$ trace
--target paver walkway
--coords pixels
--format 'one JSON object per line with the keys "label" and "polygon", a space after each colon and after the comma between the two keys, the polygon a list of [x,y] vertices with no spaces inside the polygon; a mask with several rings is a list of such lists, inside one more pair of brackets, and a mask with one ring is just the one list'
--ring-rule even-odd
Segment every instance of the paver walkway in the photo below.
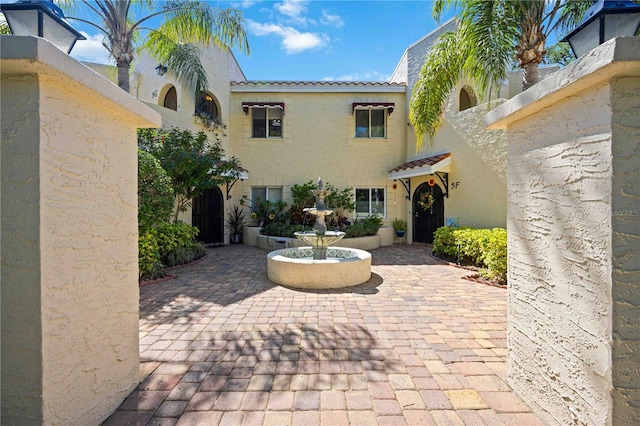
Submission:
{"label": "paver walkway", "polygon": [[177,279],[140,288],[140,345],[142,382],[104,425],[433,425],[537,425],[542,423],[506,384],[506,290],[460,279],[469,272],[433,261],[426,246],[396,245],[373,250],[372,279],[363,285],[341,290],[302,291],[276,286],[266,278],[266,252],[243,244],[211,249],[205,262],[175,271]]}

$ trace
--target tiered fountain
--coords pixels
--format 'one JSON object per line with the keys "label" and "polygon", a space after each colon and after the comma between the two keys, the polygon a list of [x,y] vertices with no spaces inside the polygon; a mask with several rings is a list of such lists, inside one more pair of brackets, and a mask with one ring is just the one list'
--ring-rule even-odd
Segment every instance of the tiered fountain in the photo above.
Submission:
{"label": "tiered fountain", "polygon": [[325,208],[324,198],[329,195],[330,191],[323,189],[323,181],[319,178],[317,184],[317,189],[312,191],[315,198],[315,207],[303,209],[308,213],[316,217],[312,231],[297,232],[293,235],[310,246],[280,249],[270,252],[268,256],[268,277],[271,281],[286,286],[302,288],[338,288],[351,286],[363,283],[369,280],[371,276],[371,254],[363,250],[348,248],[331,248],[330,246],[344,237],[346,233],[339,231],[328,231],[324,218],[334,212]]}

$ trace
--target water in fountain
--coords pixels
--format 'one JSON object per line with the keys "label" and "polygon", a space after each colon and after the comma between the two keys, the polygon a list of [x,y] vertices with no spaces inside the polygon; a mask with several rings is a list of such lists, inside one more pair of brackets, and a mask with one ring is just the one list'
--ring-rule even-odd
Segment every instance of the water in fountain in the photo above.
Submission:
{"label": "water in fountain", "polygon": [[313,260],[323,260],[327,258],[327,248],[344,237],[346,233],[339,231],[327,231],[325,217],[333,213],[333,211],[326,208],[324,200],[332,191],[323,189],[323,183],[320,177],[318,178],[316,190],[311,191],[315,198],[315,207],[311,208],[304,208],[305,212],[315,216],[315,222],[313,227],[313,231],[299,232],[293,234],[299,239],[312,246]]}

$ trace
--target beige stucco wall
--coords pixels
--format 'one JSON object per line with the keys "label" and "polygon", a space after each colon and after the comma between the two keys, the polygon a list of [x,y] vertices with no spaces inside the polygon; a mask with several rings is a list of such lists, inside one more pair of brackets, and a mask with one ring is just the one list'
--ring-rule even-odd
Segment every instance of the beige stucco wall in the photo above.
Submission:
{"label": "beige stucco wall", "polygon": [[615,424],[640,424],[640,418],[640,348],[640,254],[640,77],[618,79],[611,84],[613,94],[611,102],[613,112],[612,135],[612,212],[611,223],[612,231],[611,240],[613,261],[612,266],[612,331],[613,345],[612,349],[613,419]]}
{"label": "beige stucco wall", "polygon": [[2,310],[2,422],[9,424],[98,424],[108,416],[138,383],[137,185],[136,128],[160,125],[159,116],[106,80],[43,40],[30,37],[2,37],[2,277],[3,287]]}
{"label": "beige stucco wall", "polygon": [[640,412],[637,403],[640,393],[638,346],[640,283],[637,266],[640,253],[640,232],[638,206],[640,191],[638,143],[640,136],[640,39],[627,38],[612,40],[528,91],[492,111],[486,118],[493,127],[508,127],[508,186],[509,278],[508,375],[511,386],[550,424],[639,424]]}
{"label": "beige stucco wall", "polygon": [[[158,61],[143,52],[136,58],[134,74],[132,72],[132,94],[147,103],[155,105],[155,110],[162,114],[164,128],[176,127],[191,130],[195,132],[205,130],[211,139],[219,139],[225,152],[229,153],[230,143],[226,129],[222,128],[215,131],[209,130],[194,121],[195,101],[194,94],[187,88],[182,86],[172,74],[168,72],[163,76],[158,76],[154,69],[158,65]],[[230,95],[229,86],[231,81],[242,81],[246,80],[233,55],[230,51],[213,47],[200,47],[201,52],[200,59],[207,73],[208,81],[207,91],[215,97],[222,124],[228,126],[230,114]],[[174,111],[163,107],[164,98],[171,85],[175,86],[178,97],[178,109]]]}
{"label": "beige stucco wall", "polygon": [[[387,208],[385,222],[389,223],[396,217],[405,217],[404,189],[400,186],[393,190],[393,181],[388,179],[388,171],[404,161],[404,142],[406,130],[406,117],[403,110],[405,96],[403,86],[401,91],[362,92],[359,86],[353,85],[350,91],[332,91],[318,92],[316,85],[311,84],[306,90],[292,91],[277,88],[272,92],[238,92],[232,86],[231,124],[229,128],[233,141],[231,153],[240,159],[244,168],[249,171],[249,179],[235,185],[232,191],[233,199],[238,200],[242,194],[250,197],[252,186],[274,186],[283,187],[283,198],[289,205],[291,201],[290,187],[295,184],[303,184],[310,180],[314,182],[319,177],[338,188],[377,187],[386,188]],[[285,102],[285,114],[283,120],[283,139],[254,139],[250,137],[251,125],[251,114],[245,115],[241,102],[265,102]],[[387,116],[387,137],[383,139],[355,139],[355,116],[352,112],[352,102],[393,102],[397,105],[393,113]]]}
{"label": "beige stucco wall", "polygon": [[[432,143],[426,140],[418,151],[412,127],[407,127],[405,143],[406,160],[412,160],[446,152],[451,152],[451,163],[448,169],[449,187],[449,197],[444,199],[444,213],[446,218],[457,218],[459,226],[466,226],[483,228],[506,227],[506,135],[504,131],[487,131],[484,127],[482,118],[488,109],[487,104],[458,113],[459,107],[458,102],[460,90],[469,83],[463,80],[455,87],[447,105],[443,123]],[[433,44],[442,33],[456,30],[457,21],[452,19],[407,48],[403,55],[390,80],[396,82],[407,82],[407,96],[405,104],[405,112],[408,118],[411,93],[424,63],[424,59]],[[413,215],[411,202],[406,202],[408,228],[407,237],[410,243],[413,233]],[[417,187],[435,176],[424,175],[411,178],[412,198]],[[445,191],[444,184],[436,177],[435,182]]]}

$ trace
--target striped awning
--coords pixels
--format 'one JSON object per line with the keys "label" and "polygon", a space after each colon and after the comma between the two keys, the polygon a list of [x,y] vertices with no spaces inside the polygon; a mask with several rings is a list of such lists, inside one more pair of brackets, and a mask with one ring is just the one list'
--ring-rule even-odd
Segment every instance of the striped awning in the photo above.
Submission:
{"label": "striped awning", "polygon": [[243,102],[242,105],[243,110],[245,113],[247,116],[249,111],[251,108],[278,108],[282,109],[284,115],[285,107],[284,102]]}
{"label": "striped awning", "polygon": [[375,108],[382,109],[387,109],[389,116],[393,112],[395,107],[395,103],[383,102],[352,102],[352,114],[358,109],[370,109]]}

